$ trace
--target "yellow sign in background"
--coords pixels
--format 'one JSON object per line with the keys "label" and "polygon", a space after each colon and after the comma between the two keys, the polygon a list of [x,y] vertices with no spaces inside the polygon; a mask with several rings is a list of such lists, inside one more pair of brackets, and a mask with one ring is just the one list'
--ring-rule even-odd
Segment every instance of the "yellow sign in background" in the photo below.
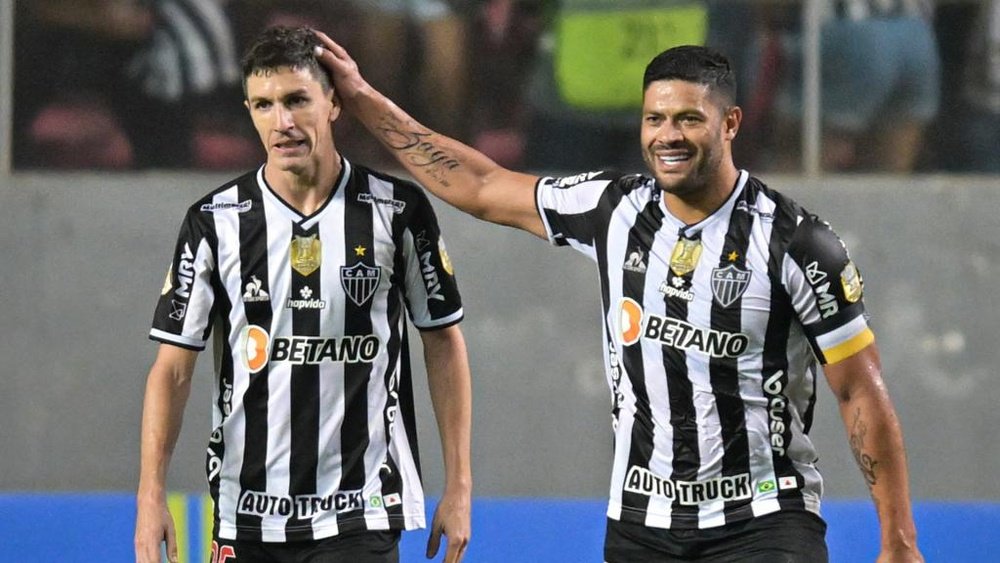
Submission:
{"label": "yellow sign in background", "polygon": [[555,77],[563,100],[570,105],[583,110],[609,110],[639,108],[642,102],[642,77],[646,66],[655,55],[668,48],[686,44],[703,45],[707,31],[708,19],[705,7],[697,3],[689,5],[650,9],[611,11],[565,11],[558,16],[556,24]]}

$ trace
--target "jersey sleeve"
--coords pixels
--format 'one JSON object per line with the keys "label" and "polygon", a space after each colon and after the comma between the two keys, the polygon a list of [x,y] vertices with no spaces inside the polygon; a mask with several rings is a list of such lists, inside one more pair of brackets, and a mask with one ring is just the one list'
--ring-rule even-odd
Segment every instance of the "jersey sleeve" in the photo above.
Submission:
{"label": "jersey sleeve", "polygon": [[215,300],[215,293],[212,282],[212,277],[216,267],[209,226],[193,208],[188,213],[181,227],[174,253],[154,314],[150,338],[157,341],[199,351],[204,349],[211,330],[211,315]]}
{"label": "jersey sleeve", "polygon": [[410,215],[403,235],[402,248],[404,260],[403,291],[410,319],[419,330],[440,329],[460,322],[464,315],[461,299],[453,266],[432,207],[426,196],[419,188],[415,188],[416,197],[413,211]]}
{"label": "jersey sleeve", "polygon": [[611,213],[602,203],[606,201],[605,195],[608,188],[619,175],[608,171],[594,171],[563,177],[541,177],[536,186],[536,205],[545,228],[547,237],[552,244],[560,246],[571,246],[596,260],[595,243],[598,233],[597,229],[607,225],[607,217],[600,217]]}
{"label": "jersey sleeve", "polygon": [[811,215],[807,215],[801,221],[794,234],[785,257],[783,271],[783,283],[791,298],[791,302],[816,356],[823,365],[834,363],[849,357],[874,342],[874,335],[869,326],[863,300],[863,282],[860,272],[850,258],[846,246],[828,224]]}

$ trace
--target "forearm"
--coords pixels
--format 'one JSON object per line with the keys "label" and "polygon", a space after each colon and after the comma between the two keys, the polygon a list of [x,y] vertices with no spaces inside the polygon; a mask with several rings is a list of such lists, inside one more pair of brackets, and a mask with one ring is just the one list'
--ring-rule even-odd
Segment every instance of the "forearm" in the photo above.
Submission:
{"label": "forearm", "polygon": [[480,196],[480,187],[490,181],[493,175],[502,173],[503,169],[489,158],[461,142],[438,133],[422,125],[393,102],[371,87],[361,88],[352,101],[355,115],[380,142],[415,179],[433,193],[450,204],[479,218],[490,220],[489,207]]}
{"label": "forearm", "polygon": [[165,496],[166,478],[170,459],[181,429],[183,414],[190,388],[190,378],[165,367],[154,365],[148,378],[144,401],[141,434],[140,473],[138,495],[139,502],[161,502]]}
{"label": "forearm", "polygon": [[[346,109],[357,118],[417,181],[436,196],[453,206],[486,221],[522,229],[542,238],[546,238],[546,231],[535,204],[535,187],[539,177],[505,169],[483,154],[456,140],[440,134],[419,123],[389,99],[377,91],[360,75],[356,63],[344,49],[323,33],[316,32],[324,48],[317,48],[316,56],[333,77],[338,98]],[[461,111],[455,107],[446,111]]]}
{"label": "forearm", "polygon": [[[471,378],[464,340],[456,328],[455,333],[435,344],[425,337],[425,356],[430,394],[441,440],[446,482],[444,487],[468,495],[472,490],[471,464]],[[440,339],[444,335],[435,335]]]}
{"label": "forearm", "polygon": [[889,398],[884,389],[878,388],[870,392],[858,394],[841,403],[840,409],[847,431],[851,451],[871,493],[878,515],[881,527],[881,539],[883,551],[916,547],[916,531],[912,516],[905,449],[901,428]]}

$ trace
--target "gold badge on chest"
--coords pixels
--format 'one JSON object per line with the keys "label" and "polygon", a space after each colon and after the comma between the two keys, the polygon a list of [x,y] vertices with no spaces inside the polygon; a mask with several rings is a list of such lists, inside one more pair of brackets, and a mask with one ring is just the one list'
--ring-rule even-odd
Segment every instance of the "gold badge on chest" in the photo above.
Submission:
{"label": "gold badge on chest", "polygon": [[683,276],[691,272],[696,268],[702,249],[702,245],[700,240],[692,240],[684,238],[680,238],[675,245],[670,260],[670,269],[678,276]]}
{"label": "gold badge on chest", "polygon": [[303,276],[308,276],[320,267],[322,261],[321,242],[316,235],[305,237],[295,235],[291,245],[290,258],[292,268]]}

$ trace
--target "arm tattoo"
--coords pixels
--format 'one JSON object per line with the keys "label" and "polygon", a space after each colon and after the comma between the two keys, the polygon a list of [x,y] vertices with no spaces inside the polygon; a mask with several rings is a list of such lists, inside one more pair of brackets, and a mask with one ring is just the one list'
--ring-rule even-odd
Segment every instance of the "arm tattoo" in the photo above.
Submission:
{"label": "arm tattoo", "polygon": [[434,134],[429,131],[416,129],[412,127],[407,127],[397,119],[390,115],[385,115],[377,128],[387,146],[393,150],[404,154],[407,161],[414,166],[424,169],[428,175],[442,185],[450,186],[446,176],[448,172],[459,167],[460,163],[455,157],[427,139]]}
{"label": "arm tattoo", "polygon": [[873,487],[877,481],[875,470],[879,462],[863,451],[864,445],[864,440],[868,430],[867,426],[861,419],[861,411],[860,408],[856,411],[849,438],[850,447],[857,463],[869,487]]}

